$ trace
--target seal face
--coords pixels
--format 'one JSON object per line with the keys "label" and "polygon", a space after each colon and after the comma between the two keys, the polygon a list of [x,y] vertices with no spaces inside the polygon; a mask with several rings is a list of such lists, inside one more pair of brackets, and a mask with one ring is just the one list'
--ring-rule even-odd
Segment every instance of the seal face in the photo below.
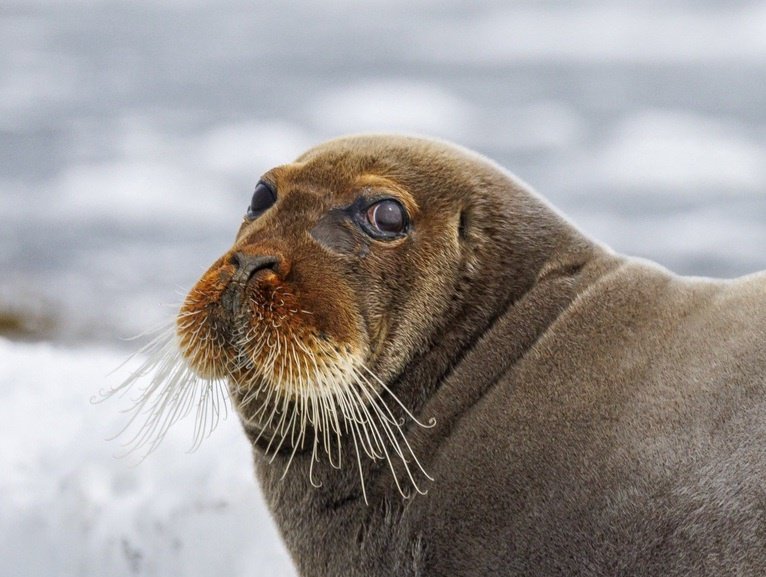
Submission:
{"label": "seal face", "polygon": [[386,136],[359,136],[330,141],[265,174],[257,185],[233,246],[207,271],[189,293],[178,316],[173,338],[137,375],[155,367],[157,373],[136,407],[150,414],[137,439],[151,448],[168,426],[191,409],[198,394],[197,437],[202,439],[216,422],[223,387],[227,388],[252,445],[260,485],[300,573],[307,576],[538,575],[766,575],[766,346],[766,274],[729,281],[685,279],[644,261],[622,257],[585,238],[526,186],[489,161],[464,149],[431,140]]}
{"label": "seal face", "polygon": [[358,159],[344,150],[328,162],[325,155],[304,158],[266,173],[257,186],[233,247],[206,272],[186,298],[177,320],[180,349],[193,371],[207,379],[226,379],[241,416],[268,451],[296,453],[310,447],[315,460],[324,453],[333,465],[341,466],[343,442],[354,444],[357,461],[364,455],[373,459],[398,460],[411,485],[419,490],[412,467],[421,469],[404,433],[401,412],[413,417],[385,383],[400,372],[413,351],[425,345],[449,303],[439,295],[453,292],[460,279],[461,196],[418,198],[391,173],[393,166],[380,165],[377,158],[368,159],[369,166],[359,165]]}

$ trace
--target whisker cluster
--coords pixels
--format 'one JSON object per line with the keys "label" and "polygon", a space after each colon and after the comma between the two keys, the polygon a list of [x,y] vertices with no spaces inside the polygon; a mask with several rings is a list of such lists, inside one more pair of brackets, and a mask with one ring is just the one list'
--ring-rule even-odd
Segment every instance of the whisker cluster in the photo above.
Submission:
{"label": "whisker cluster", "polygon": [[[121,384],[111,389],[99,391],[99,395],[92,401],[99,402],[114,397],[124,397],[130,391],[138,392],[125,412],[130,416],[125,424],[110,440],[129,434],[123,445],[126,449],[122,456],[139,452],[142,460],[158,447],[170,428],[196,409],[192,443],[188,451],[196,450],[204,439],[210,435],[221,419],[228,415],[229,403],[225,379],[212,379],[200,377],[188,364],[179,347],[175,322],[161,330],[157,336],[131,357],[140,356],[146,357],[140,366]],[[136,429],[128,433],[135,425]]]}
{"label": "whisker cluster", "polygon": [[[204,307],[187,307],[175,324],[166,328],[138,353],[147,356],[139,368],[122,384],[101,394],[102,399],[124,394],[140,386],[130,408],[128,421],[115,438],[138,426],[126,443],[127,453],[141,451],[144,457],[156,449],[171,426],[195,410],[195,423],[191,450],[196,449],[228,412],[228,404],[233,397],[244,420],[266,436],[266,453],[273,462],[279,453],[289,451],[282,478],[286,475],[297,453],[310,447],[309,481],[318,488],[313,468],[324,459],[335,469],[341,469],[344,443],[351,443],[364,499],[368,503],[362,459],[386,462],[399,492],[405,498],[411,494],[410,488],[424,495],[417,479],[421,474],[431,480],[406,437],[406,418],[421,427],[433,426],[419,421],[387,386],[364,363],[361,355],[349,346],[341,347],[302,329],[294,320],[294,315],[311,313],[285,307],[285,298],[292,296],[274,291],[274,299],[251,307],[224,332]],[[193,291],[190,295],[196,305],[200,294]]]}
{"label": "whisker cluster", "polygon": [[[434,425],[420,422],[373,372],[351,354],[342,354],[324,342],[313,340],[310,346],[285,330],[273,342],[248,335],[242,343],[242,350],[247,350],[254,340],[262,347],[269,347],[269,353],[264,363],[255,372],[252,381],[237,384],[241,397],[240,406],[246,407],[255,401],[256,409],[246,417],[247,422],[259,428],[262,436],[268,430],[271,435],[266,450],[273,460],[286,442],[292,448],[283,475],[287,474],[297,450],[310,441],[312,454],[309,475],[312,485],[319,486],[313,477],[313,467],[324,455],[332,467],[342,468],[342,443],[350,441],[353,445],[363,496],[367,503],[362,457],[386,461],[398,490],[403,497],[409,497],[409,485],[418,493],[425,494],[416,481],[419,472],[431,479],[416,456],[406,436],[404,419],[397,419],[386,399],[386,395],[402,408],[406,416],[419,426],[426,427]],[[397,472],[395,462],[400,462],[403,471]],[[286,357],[289,362],[277,362]],[[258,348],[252,356],[257,358]]]}

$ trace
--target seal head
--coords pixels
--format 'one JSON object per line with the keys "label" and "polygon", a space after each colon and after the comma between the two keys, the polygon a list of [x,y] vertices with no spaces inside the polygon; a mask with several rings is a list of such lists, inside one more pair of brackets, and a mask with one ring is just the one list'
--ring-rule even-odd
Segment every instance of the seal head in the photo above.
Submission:
{"label": "seal head", "polygon": [[[362,455],[389,462],[396,481],[400,466],[417,489],[411,464],[418,461],[408,447],[403,418],[411,416],[429,392],[426,386],[402,389],[399,382],[406,368],[446,338],[458,339],[454,350],[460,350],[481,334],[482,327],[529,287],[544,268],[579,266],[592,247],[576,240],[576,233],[557,217],[545,218],[544,203],[490,162],[470,152],[441,143],[405,137],[351,137],[327,143],[262,176],[232,248],[209,269],[190,292],[178,317],[178,334],[182,352],[195,373],[210,379],[225,378],[250,437],[268,451],[295,454],[312,447],[315,460],[322,452],[338,467],[346,445],[356,445],[355,461]],[[559,246],[567,246],[567,253],[552,259]],[[517,246],[533,245],[521,254]],[[530,211],[539,215],[533,222],[528,217]]]}

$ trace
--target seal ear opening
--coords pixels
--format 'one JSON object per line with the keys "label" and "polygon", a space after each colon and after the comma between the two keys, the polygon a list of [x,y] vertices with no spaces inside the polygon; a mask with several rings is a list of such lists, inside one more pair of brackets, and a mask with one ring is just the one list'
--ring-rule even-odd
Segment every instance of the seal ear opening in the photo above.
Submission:
{"label": "seal ear opening", "polygon": [[467,224],[467,218],[466,209],[462,209],[459,217],[458,234],[460,240],[465,240],[465,235]]}

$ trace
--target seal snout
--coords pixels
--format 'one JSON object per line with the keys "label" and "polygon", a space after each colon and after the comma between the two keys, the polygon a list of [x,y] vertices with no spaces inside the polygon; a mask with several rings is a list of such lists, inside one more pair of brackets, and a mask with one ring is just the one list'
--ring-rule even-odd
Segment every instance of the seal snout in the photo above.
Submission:
{"label": "seal snout", "polygon": [[276,254],[255,254],[239,251],[231,254],[228,262],[236,268],[228,285],[221,297],[221,304],[224,309],[235,315],[239,313],[244,291],[249,281],[257,276],[279,275],[284,272],[284,259]]}

